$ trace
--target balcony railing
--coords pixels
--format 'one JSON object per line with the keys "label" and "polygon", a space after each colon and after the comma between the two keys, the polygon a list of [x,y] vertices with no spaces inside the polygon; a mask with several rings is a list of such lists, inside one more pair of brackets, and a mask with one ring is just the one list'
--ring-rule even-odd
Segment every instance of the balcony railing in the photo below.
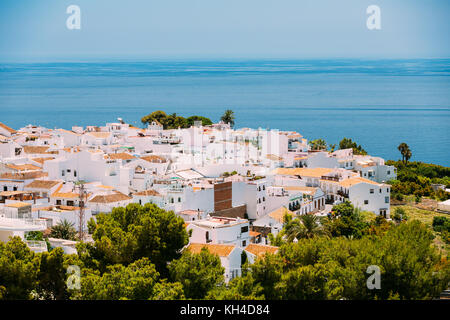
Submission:
{"label": "balcony railing", "polygon": [[47,247],[47,243],[44,241],[30,240],[26,240],[25,242],[30,249],[31,250],[35,252],[44,252],[48,251]]}

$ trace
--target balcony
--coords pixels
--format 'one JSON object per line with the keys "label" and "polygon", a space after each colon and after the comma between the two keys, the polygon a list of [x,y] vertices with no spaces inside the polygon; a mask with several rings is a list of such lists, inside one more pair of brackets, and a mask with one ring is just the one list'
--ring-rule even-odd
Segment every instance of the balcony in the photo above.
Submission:
{"label": "balcony", "polygon": [[25,242],[31,251],[38,253],[47,252],[47,244],[45,241],[27,240]]}

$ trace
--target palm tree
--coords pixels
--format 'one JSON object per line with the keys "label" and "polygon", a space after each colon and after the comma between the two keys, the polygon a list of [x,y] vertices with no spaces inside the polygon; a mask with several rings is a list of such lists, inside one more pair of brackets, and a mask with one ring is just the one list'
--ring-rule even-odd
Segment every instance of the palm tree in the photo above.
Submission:
{"label": "palm tree", "polygon": [[313,238],[317,236],[324,235],[328,234],[326,230],[320,225],[319,221],[319,217],[312,214],[306,214],[301,216],[298,218],[292,218],[286,219],[286,225],[285,223],[284,233],[286,236],[288,242],[292,242],[294,239],[309,238]]}
{"label": "palm tree", "polygon": [[328,235],[324,228],[320,225],[319,218],[318,216],[311,214],[304,214],[306,215],[301,215],[299,218],[302,223],[304,227],[304,232],[303,237],[308,238],[312,238],[316,236],[324,235]]}
{"label": "palm tree", "polygon": [[221,122],[222,120],[225,124],[226,123],[230,124],[231,127],[233,127],[235,123],[234,120],[235,119],[234,112],[231,110],[229,109],[225,111],[221,118]]}
{"label": "palm tree", "polygon": [[55,238],[62,239],[71,240],[75,240],[76,233],[77,233],[75,228],[74,227],[74,223],[72,223],[64,219],[63,221],[56,225],[51,227],[50,236]]}
{"label": "palm tree", "polygon": [[409,147],[406,143],[401,143],[398,147],[398,149],[400,152],[402,156],[402,163],[403,161],[406,166],[408,161],[412,156],[412,153]]}
{"label": "palm tree", "polygon": [[314,150],[326,150],[327,148],[327,144],[325,140],[321,139],[318,139],[310,141],[311,149]]}

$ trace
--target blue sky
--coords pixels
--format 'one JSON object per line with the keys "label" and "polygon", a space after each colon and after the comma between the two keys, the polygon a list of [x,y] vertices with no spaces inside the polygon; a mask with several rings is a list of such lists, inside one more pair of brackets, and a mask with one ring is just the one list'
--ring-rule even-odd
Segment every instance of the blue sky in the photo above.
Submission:
{"label": "blue sky", "polygon": [[[0,60],[19,60],[23,61],[52,60],[159,58],[163,59],[272,58],[306,59],[312,58],[446,58],[450,56],[449,32],[450,28],[450,1],[444,0],[235,0],[130,0],[126,1],[110,0],[0,0]],[[373,3],[381,8],[381,30],[371,31],[366,28],[366,8]],[[81,30],[67,30],[66,25],[66,7],[76,3],[81,9]]]}

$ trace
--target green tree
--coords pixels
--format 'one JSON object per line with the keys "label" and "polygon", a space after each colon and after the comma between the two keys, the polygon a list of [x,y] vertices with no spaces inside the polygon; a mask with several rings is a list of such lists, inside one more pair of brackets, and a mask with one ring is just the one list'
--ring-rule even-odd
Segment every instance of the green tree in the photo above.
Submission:
{"label": "green tree", "polygon": [[310,140],[309,145],[310,145],[312,150],[327,150],[327,144],[325,140],[321,139],[316,139],[311,141]]}
{"label": "green tree", "polygon": [[79,292],[74,292],[72,298],[83,300],[121,300],[125,299],[138,300],[149,300],[152,296],[154,287],[159,276],[153,264],[146,258],[142,258],[125,267],[124,265],[118,264],[107,267],[107,271],[100,276],[98,272],[88,270],[81,278],[81,288]]}
{"label": "green tree", "polygon": [[326,218],[322,220],[323,225],[326,233],[334,237],[344,236],[349,237],[361,238],[366,231],[368,227],[368,223],[364,219],[359,209],[354,207],[349,201],[346,201],[337,205],[333,206],[331,218]]}
{"label": "green tree", "polygon": [[153,293],[152,300],[184,300],[186,299],[184,295],[183,289],[183,285],[179,282],[171,283],[166,281],[166,279],[165,279],[155,285]]}
{"label": "green tree", "polygon": [[214,288],[207,293],[206,299],[215,300],[264,300],[263,289],[260,284],[256,283],[251,274],[246,275],[241,277],[237,277],[231,280],[228,284],[228,286],[224,285],[219,286]]}
{"label": "green tree", "polygon": [[184,292],[187,299],[203,299],[211,289],[224,282],[224,269],[221,265],[220,258],[216,255],[211,254],[206,248],[202,248],[201,252],[197,254],[185,251],[180,259],[172,261],[169,266],[170,274],[172,281],[182,283]]}
{"label": "green tree", "polygon": [[230,124],[231,127],[234,127],[235,121],[235,116],[233,111],[229,109],[227,109],[221,117],[221,122],[222,120],[225,124],[226,123]]}
{"label": "green tree", "polygon": [[160,123],[165,129],[167,125],[167,115],[164,111],[158,110],[159,111],[155,111],[150,114],[147,115],[142,118],[141,121],[144,124],[148,124],[154,121],[156,121]]}
{"label": "green tree", "polygon": [[31,292],[35,289],[36,285],[38,268],[38,263],[35,258],[35,255],[18,236],[12,238],[6,243],[0,242],[0,294],[2,299],[13,300],[24,300],[31,299]]}
{"label": "green tree", "polygon": [[361,145],[357,145],[357,143],[352,141],[352,139],[348,138],[344,138],[340,141],[339,145],[339,149],[349,149],[349,148],[353,149],[353,154],[356,155],[367,155],[367,152],[363,149]]}
{"label": "green tree", "polygon": [[186,120],[189,127],[193,126],[195,121],[201,121],[202,125],[203,126],[212,125],[212,121],[208,118],[201,116],[191,116],[186,119]]}
{"label": "green tree", "polygon": [[171,211],[166,211],[153,204],[147,204],[143,206],[134,203],[123,207],[114,208],[110,214],[98,214],[97,219],[97,227],[93,235],[94,246],[86,246],[83,252],[84,258],[89,260],[91,264],[99,263],[102,271],[106,265],[117,264],[122,264],[126,265],[145,257],[154,263],[159,273],[166,275],[167,269],[167,263],[180,256],[180,251],[188,242],[188,234],[184,226],[184,220],[176,215]]}
{"label": "green tree", "polygon": [[393,216],[392,218],[395,222],[399,223],[408,219],[405,209],[400,207],[396,207],[394,210]]}
{"label": "green tree", "polygon": [[88,231],[89,234],[93,234],[94,233],[97,226],[96,223],[95,219],[92,216],[88,221],[87,223]]}
{"label": "green tree", "polygon": [[262,288],[262,294],[264,295],[265,299],[272,300],[280,299],[281,297],[279,291],[275,287],[281,279],[283,272],[284,265],[283,258],[279,255],[270,254],[266,254],[258,259],[251,265],[251,274],[256,284],[259,284]]}
{"label": "green tree", "polygon": [[412,153],[409,147],[406,143],[401,143],[398,147],[398,149],[400,152],[402,156],[402,161],[403,161],[406,166],[408,162],[408,160],[412,157]]}
{"label": "green tree", "polygon": [[64,264],[64,253],[62,248],[56,248],[50,252],[44,252],[40,254],[38,258],[39,262],[39,271],[37,277],[38,280],[36,290],[39,298],[47,300],[59,300],[68,299],[69,295],[66,283],[67,276],[66,275],[66,268]]}
{"label": "green tree", "polygon": [[64,219],[64,220],[54,226],[51,227],[50,233],[50,237],[61,239],[71,240],[75,240],[76,238],[77,231],[74,227],[74,223],[69,222],[69,221]]}

